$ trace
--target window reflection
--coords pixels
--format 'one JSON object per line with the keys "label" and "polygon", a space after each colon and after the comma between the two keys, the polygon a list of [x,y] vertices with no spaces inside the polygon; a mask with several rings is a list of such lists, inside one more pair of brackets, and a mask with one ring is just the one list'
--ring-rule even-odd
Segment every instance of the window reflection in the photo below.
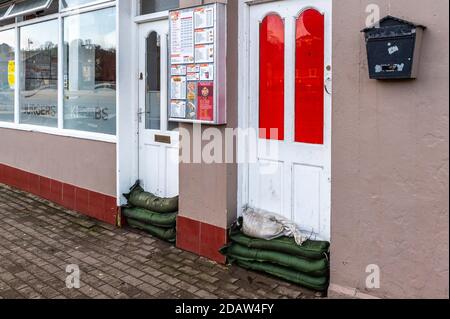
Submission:
{"label": "window reflection", "polygon": [[151,32],[147,39],[147,70],[146,93],[146,113],[145,117],[146,129],[160,130],[161,128],[161,86],[161,40],[159,35],[155,32]]}
{"label": "window reflection", "polygon": [[179,7],[179,0],[141,0],[141,14],[148,14],[156,12],[168,10],[175,9]]}
{"label": "window reflection", "polygon": [[104,9],[74,16],[70,16],[64,19],[64,128],[110,134],[116,134],[116,43],[115,8]]}
{"label": "window reflection", "polygon": [[0,32],[0,121],[14,122],[14,98],[15,76],[15,34],[14,29]]}
{"label": "window reflection", "polygon": [[57,127],[57,86],[58,64],[58,24],[57,19],[45,22],[26,26],[20,29],[21,72],[20,101],[20,122],[23,123]]}

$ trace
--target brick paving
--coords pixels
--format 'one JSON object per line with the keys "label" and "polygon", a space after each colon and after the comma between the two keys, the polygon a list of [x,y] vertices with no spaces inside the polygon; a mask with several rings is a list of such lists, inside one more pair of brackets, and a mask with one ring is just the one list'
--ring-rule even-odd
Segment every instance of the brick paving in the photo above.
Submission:
{"label": "brick paving", "polygon": [[[0,295],[0,299],[13,298],[82,298],[131,298],[135,299],[158,298],[171,299],[226,298],[319,298],[317,294],[288,283],[234,266],[230,267],[217,264],[206,259],[184,251],[150,236],[142,232],[127,228],[119,229],[91,219],[32,195],[0,184]],[[71,264],[79,265],[81,286],[79,289],[67,289],[66,284],[66,267]]]}

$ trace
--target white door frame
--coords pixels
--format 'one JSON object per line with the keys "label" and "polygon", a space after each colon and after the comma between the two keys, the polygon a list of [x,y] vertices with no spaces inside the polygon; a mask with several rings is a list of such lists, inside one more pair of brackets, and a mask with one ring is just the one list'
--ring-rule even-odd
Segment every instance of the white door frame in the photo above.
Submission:
{"label": "white door frame", "polygon": [[[238,63],[238,127],[244,131],[250,128],[251,115],[250,112],[250,89],[248,77],[250,73],[250,6],[272,2],[276,2],[276,0],[239,0],[239,6],[238,10],[239,20],[239,31],[238,50],[239,54]],[[242,207],[249,202],[249,163],[238,163],[237,207],[238,215],[242,213]],[[325,106],[330,105],[329,110],[325,109],[325,113],[326,119],[329,123],[329,132],[324,135],[328,135],[329,143],[328,157],[326,160],[329,168],[330,194],[331,192],[331,126],[332,120],[331,118],[332,98],[331,94],[326,97]],[[332,49],[331,44],[326,57],[325,66],[329,63],[332,67]],[[245,145],[246,135],[238,134],[238,145]],[[241,150],[248,150],[244,147],[238,147],[238,152]],[[314,1],[310,0],[311,2],[310,8],[314,8]],[[248,158],[244,155],[240,156],[238,153],[238,158]],[[331,92],[331,85],[326,87]],[[332,33],[332,27],[330,24],[329,29]],[[332,11],[329,21],[332,21]],[[332,34],[330,34],[330,39],[332,42]],[[332,0],[328,0],[332,6]],[[330,201],[330,213],[331,211],[331,199]],[[331,217],[329,222],[331,223]]]}
{"label": "white door frame", "polygon": [[[169,18],[151,21],[139,24],[139,74],[144,76],[139,81],[139,125],[138,139],[139,143],[138,162],[138,175],[143,187],[148,191],[162,197],[173,197],[179,195],[179,165],[178,161],[179,151],[179,132],[176,130],[172,130],[168,118],[167,106],[168,102],[169,56],[168,58],[169,46]],[[160,45],[160,95],[159,110],[160,114],[159,118],[160,124],[159,128],[154,128],[146,127],[147,114],[145,112],[147,101],[147,79],[154,75],[147,73],[148,56],[147,47],[148,36],[153,32],[158,34]],[[147,165],[148,162],[155,163],[154,165]]]}
{"label": "white door frame", "polygon": [[116,147],[117,201],[118,206],[126,204],[126,200],[121,194],[127,193],[129,189],[139,177],[139,172],[138,161],[139,155],[138,151],[139,147],[138,133],[139,91],[139,83],[138,79],[139,73],[139,24],[147,22],[162,20],[169,18],[169,12],[165,11],[142,15],[138,15],[139,9],[139,0],[116,0],[117,6],[117,29],[118,47],[117,52],[118,86],[117,143]]}

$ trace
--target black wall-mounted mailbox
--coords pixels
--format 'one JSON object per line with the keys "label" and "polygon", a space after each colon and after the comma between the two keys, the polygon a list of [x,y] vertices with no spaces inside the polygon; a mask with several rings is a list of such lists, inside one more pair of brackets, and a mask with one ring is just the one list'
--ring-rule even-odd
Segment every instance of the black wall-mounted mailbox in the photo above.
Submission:
{"label": "black wall-mounted mailbox", "polygon": [[377,79],[381,80],[390,79],[413,79],[417,77],[417,72],[419,63],[423,32],[426,27],[397,18],[391,16],[387,16],[381,20],[374,26],[362,30],[365,34],[368,59],[369,75],[370,79]]}

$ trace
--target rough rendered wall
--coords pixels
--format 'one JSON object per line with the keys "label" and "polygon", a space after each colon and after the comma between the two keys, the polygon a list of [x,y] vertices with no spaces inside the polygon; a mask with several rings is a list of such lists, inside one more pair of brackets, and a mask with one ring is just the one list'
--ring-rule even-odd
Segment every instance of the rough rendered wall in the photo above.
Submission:
{"label": "rough rendered wall", "polygon": [[[236,216],[237,186],[237,164],[231,164],[181,163],[180,168],[180,215],[192,219],[226,229]],[[225,127],[237,127],[237,62],[238,0],[228,2],[227,13],[227,32],[228,36],[227,51],[227,126],[218,126],[224,137]],[[194,5],[199,5],[203,2],[199,0],[181,0],[181,6],[186,7]],[[193,124],[180,124],[180,127],[190,131],[192,137]],[[222,0],[208,0],[203,3],[226,2]],[[210,126],[202,125],[202,132]]]}
{"label": "rough rendered wall", "polygon": [[[449,164],[449,103],[448,42],[449,0],[333,0],[333,79],[332,226],[332,283],[361,290],[366,293],[381,297],[448,297],[449,276],[448,272],[449,258],[449,202],[448,198]],[[381,82],[368,79],[367,60],[363,37],[359,32],[365,25],[365,7],[373,3],[380,5],[383,16],[389,14],[428,26],[424,38],[419,77],[416,81],[401,81]],[[366,266],[370,264],[377,264],[381,269],[381,289],[365,290]]]}

